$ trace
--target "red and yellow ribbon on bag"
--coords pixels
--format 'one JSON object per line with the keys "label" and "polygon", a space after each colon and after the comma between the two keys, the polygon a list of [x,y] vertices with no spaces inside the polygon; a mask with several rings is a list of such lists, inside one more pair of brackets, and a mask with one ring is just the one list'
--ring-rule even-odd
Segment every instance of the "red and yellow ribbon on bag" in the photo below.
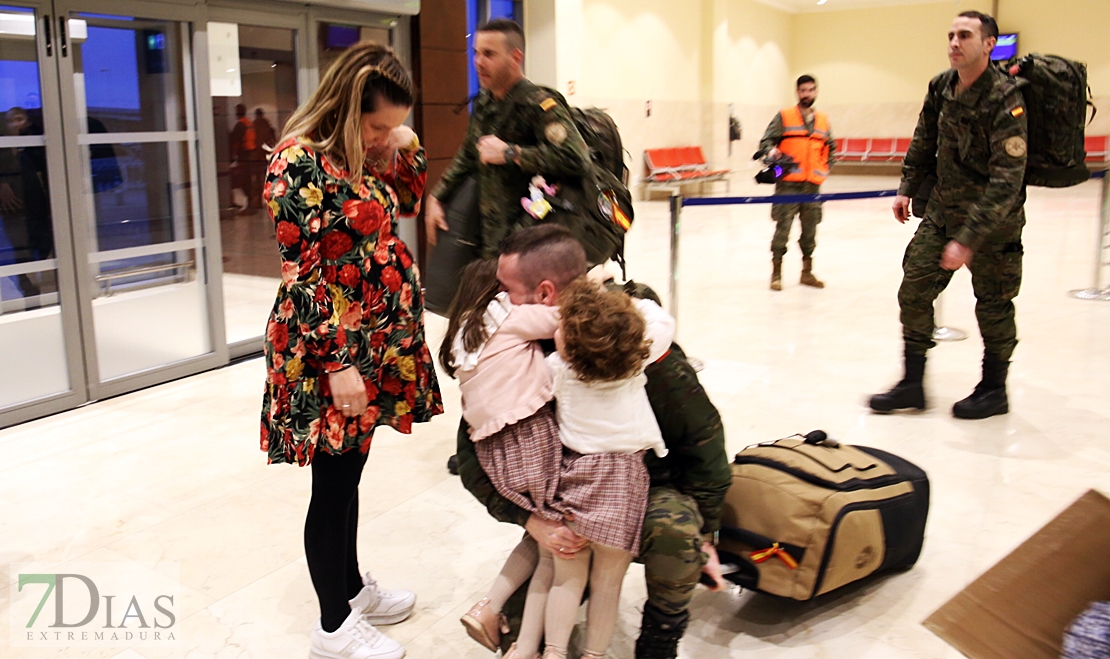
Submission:
{"label": "red and yellow ribbon on bag", "polygon": [[779,543],[776,542],[769,548],[753,552],[749,555],[752,561],[757,564],[765,562],[776,556],[791,569],[797,569],[799,564],[790,554],[780,547]]}

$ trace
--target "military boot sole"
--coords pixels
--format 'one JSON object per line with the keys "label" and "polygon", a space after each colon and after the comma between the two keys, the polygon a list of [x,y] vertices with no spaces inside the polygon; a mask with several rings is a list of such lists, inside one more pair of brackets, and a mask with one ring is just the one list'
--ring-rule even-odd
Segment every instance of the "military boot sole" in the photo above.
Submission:
{"label": "military boot sole", "polygon": [[875,412],[884,414],[907,410],[917,412],[927,409],[923,389],[918,392],[906,391],[893,391],[888,393],[873,395],[869,401],[869,407]]}
{"label": "military boot sole", "polygon": [[982,399],[975,399],[969,398],[957,402],[952,409],[952,413],[955,418],[972,420],[989,418],[995,416],[1009,413],[1008,399],[1004,399],[1000,401],[985,401]]}

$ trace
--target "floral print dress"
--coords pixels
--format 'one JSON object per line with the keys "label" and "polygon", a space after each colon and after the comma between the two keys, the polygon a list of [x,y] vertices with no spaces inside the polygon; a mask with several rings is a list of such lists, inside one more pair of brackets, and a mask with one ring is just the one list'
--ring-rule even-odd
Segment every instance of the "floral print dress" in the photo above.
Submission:
{"label": "floral print dress", "polygon": [[[395,234],[397,216],[413,216],[426,184],[426,160],[422,149],[398,153],[385,172],[364,171],[360,184],[352,187],[344,171],[299,140],[289,140],[275,148],[269,162],[263,194],[275,226],[282,262],[282,282],[266,328],[265,347],[267,378],[261,421],[261,445],[271,463],[309,464],[318,449],[334,455],[355,448],[368,452],[374,428],[383,424],[408,434],[414,422],[424,422],[443,411],[441,396],[423,328],[423,302],[417,269],[406,246]],[[332,402],[327,374],[350,366],[357,368],[366,385],[369,403],[363,415],[347,419]]]}

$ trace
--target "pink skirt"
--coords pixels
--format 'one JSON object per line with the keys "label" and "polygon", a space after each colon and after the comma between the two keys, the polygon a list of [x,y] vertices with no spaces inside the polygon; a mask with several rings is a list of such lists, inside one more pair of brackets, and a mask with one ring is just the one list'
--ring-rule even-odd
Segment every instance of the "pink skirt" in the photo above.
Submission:
{"label": "pink skirt", "polygon": [[552,506],[558,486],[563,452],[553,407],[549,404],[530,416],[475,443],[475,449],[480,464],[498,492],[512,503],[541,517],[553,521],[562,519],[562,514]]}
{"label": "pink skirt", "polygon": [[644,462],[644,452],[624,453],[582,454],[566,449],[564,453],[559,488],[553,506],[562,513],[566,522],[576,533],[593,542],[628,551],[635,557],[639,552],[650,481]]}

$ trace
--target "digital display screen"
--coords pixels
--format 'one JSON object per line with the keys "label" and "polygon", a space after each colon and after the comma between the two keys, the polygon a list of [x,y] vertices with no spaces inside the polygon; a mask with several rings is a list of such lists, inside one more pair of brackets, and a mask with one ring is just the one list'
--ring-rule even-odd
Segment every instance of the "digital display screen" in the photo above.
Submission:
{"label": "digital display screen", "polygon": [[1018,33],[1010,33],[1008,34],[1000,34],[991,55],[991,59],[997,61],[1004,61],[1010,59],[1018,54]]}
{"label": "digital display screen", "polygon": [[357,43],[360,39],[360,32],[359,27],[355,26],[335,25],[327,25],[326,48],[331,49],[345,49]]}

